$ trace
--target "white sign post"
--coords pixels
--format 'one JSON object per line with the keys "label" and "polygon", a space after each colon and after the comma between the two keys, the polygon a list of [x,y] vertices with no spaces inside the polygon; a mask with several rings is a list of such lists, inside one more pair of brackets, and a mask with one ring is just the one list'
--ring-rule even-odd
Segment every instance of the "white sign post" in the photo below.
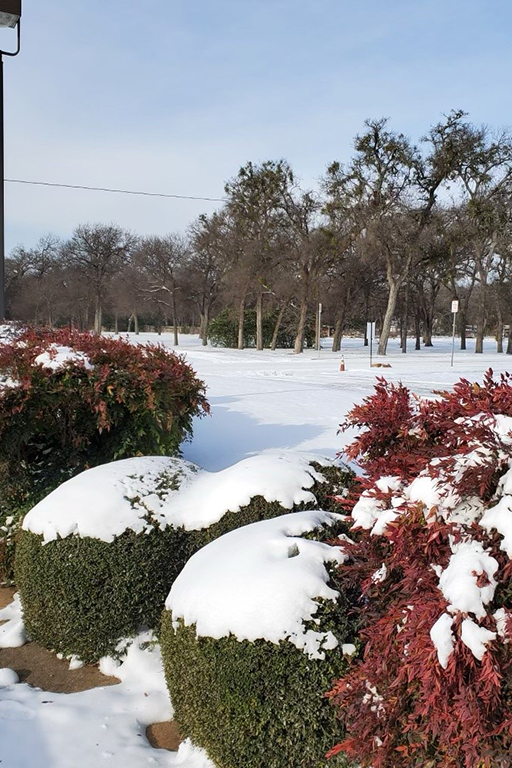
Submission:
{"label": "white sign post", "polygon": [[369,340],[370,362],[370,367],[372,367],[372,359],[373,339],[375,331],[375,322],[367,322],[367,337]]}
{"label": "white sign post", "polygon": [[455,335],[456,323],[456,316],[458,312],[459,308],[459,300],[453,300],[451,305],[451,309],[453,316],[452,344],[451,361],[451,367],[453,367],[454,361]]}

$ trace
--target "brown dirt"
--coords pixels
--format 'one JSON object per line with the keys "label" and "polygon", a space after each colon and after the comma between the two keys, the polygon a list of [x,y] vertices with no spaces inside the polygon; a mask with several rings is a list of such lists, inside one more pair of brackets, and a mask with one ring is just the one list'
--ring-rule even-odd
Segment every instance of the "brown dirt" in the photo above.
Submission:
{"label": "brown dirt", "polygon": [[0,587],[0,609],[6,607],[12,600],[15,592],[15,588],[11,587]]}
{"label": "brown dirt", "polygon": [[146,730],[146,735],[151,745],[155,748],[165,749],[171,751],[177,751],[182,740],[179,734],[177,726],[174,721],[167,721],[150,725]]}
{"label": "brown dirt", "polygon": [[120,683],[117,678],[103,675],[96,666],[86,666],[73,670],[69,670],[69,661],[58,659],[55,654],[43,648],[33,641],[17,648],[0,649],[0,667],[8,667],[16,671],[21,681],[50,692],[61,693],[74,693],[97,687],[114,685]]}

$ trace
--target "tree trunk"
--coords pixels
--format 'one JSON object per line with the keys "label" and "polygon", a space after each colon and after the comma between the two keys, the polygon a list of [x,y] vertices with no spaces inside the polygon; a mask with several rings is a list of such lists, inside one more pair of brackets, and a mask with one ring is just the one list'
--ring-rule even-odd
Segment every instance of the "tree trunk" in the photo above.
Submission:
{"label": "tree trunk", "polygon": [[397,282],[389,280],[389,287],[388,301],[386,310],[379,339],[378,354],[385,356],[390,333],[391,324],[395,310],[398,295],[399,285]]}
{"label": "tree trunk", "polygon": [[485,286],[482,281],[480,288],[480,293],[478,305],[478,309],[476,329],[475,353],[483,353],[483,346],[485,331],[485,313],[486,307]]}
{"label": "tree trunk", "polygon": [[284,314],[286,306],[287,305],[283,304],[279,311],[274,328],[271,343],[271,350],[275,351],[277,344],[278,336],[280,328]]}
{"label": "tree trunk", "polygon": [[497,348],[497,353],[503,353],[503,336],[504,326],[502,313],[499,304],[497,308],[498,320],[496,336]]}
{"label": "tree trunk", "polygon": [[509,330],[507,342],[506,354],[512,354],[512,324],[509,324]]}
{"label": "tree trunk", "polygon": [[262,351],[264,347],[263,332],[263,322],[262,318],[263,312],[263,301],[262,288],[260,284],[258,288],[256,300],[256,347],[258,351]]}
{"label": "tree trunk", "polygon": [[466,340],[466,332],[467,318],[465,309],[461,309],[459,313],[459,322],[460,344],[460,349],[465,351],[467,347]]}
{"label": "tree trunk", "polygon": [[364,345],[365,347],[369,346],[368,332],[367,328],[368,328],[367,322],[372,322],[369,318],[369,295],[367,291],[365,291],[365,306],[364,315],[365,319],[364,332]]}
{"label": "tree trunk", "polygon": [[405,286],[404,307],[402,319],[401,340],[401,349],[404,354],[407,352],[407,345],[408,323],[408,312],[409,290],[409,286],[407,282]]}
{"label": "tree trunk", "polygon": [[207,346],[208,337],[209,319],[209,307],[207,306],[201,314],[201,320],[200,337],[202,341],[202,346]]}
{"label": "tree trunk", "polygon": [[308,303],[306,297],[301,300],[300,308],[299,319],[295,341],[294,346],[294,353],[302,353],[304,346],[304,340],[307,317]]}
{"label": "tree trunk", "polygon": [[339,352],[341,348],[341,344],[343,336],[344,329],[346,321],[346,312],[344,307],[342,311],[336,318],[335,327],[333,337],[332,352]]}
{"label": "tree trunk", "polygon": [[118,314],[116,310],[115,315],[115,326],[114,330],[115,334],[118,334]]}
{"label": "tree trunk", "polygon": [[427,312],[425,315],[425,326],[423,338],[423,342],[425,347],[433,347],[432,336],[432,319]]}
{"label": "tree trunk", "polygon": [[97,299],[95,308],[94,329],[95,333],[101,336],[102,322],[102,310],[99,298]]}
{"label": "tree trunk", "polygon": [[245,292],[239,304],[238,323],[238,335],[237,346],[239,350],[244,349],[244,321],[245,305],[246,297]]}
{"label": "tree trunk", "polygon": [[176,302],[175,289],[172,292],[172,306],[173,326],[174,342],[174,346],[178,346],[179,344],[178,332],[177,317]]}
{"label": "tree trunk", "polygon": [[135,311],[133,314],[134,324],[134,331],[136,335],[139,335],[139,330],[138,315]]}
{"label": "tree trunk", "polygon": [[421,350],[421,318],[418,309],[415,313],[415,350]]}

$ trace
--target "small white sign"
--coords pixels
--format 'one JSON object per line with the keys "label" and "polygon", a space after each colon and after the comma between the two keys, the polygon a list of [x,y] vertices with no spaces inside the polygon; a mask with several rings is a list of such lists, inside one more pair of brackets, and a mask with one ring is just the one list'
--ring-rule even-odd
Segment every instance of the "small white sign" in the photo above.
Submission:
{"label": "small white sign", "polygon": [[451,312],[453,313],[457,313],[459,309],[459,301],[457,300],[453,300],[451,306]]}

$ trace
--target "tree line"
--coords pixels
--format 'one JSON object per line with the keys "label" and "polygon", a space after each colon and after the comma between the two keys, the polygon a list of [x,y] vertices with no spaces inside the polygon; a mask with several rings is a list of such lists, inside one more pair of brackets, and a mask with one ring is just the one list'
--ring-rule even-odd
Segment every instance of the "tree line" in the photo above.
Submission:
{"label": "tree line", "polygon": [[[317,306],[323,304],[323,320],[332,330],[334,351],[339,351],[344,333],[365,331],[367,321],[377,321],[380,354],[385,355],[391,333],[399,333],[402,351],[407,351],[407,336],[413,334],[416,349],[432,345],[432,334],[451,331],[451,300],[459,301],[457,320],[461,346],[464,350],[468,328],[475,337],[475,352],[482,352],[484,336],[493,332],[500,353],[512,321],[512,137],[505,131],[498,132],[471,124],[463,111],[453,111],[430,129],[416,146],[403,134],[390,129],[387,119],[366,120],[363,131],[355,137],[352,156],[348,163],[332,162],[324,172],[317,190],[305,189],[286,160],[246,163],[225,186],[225,203],[212,215],[200,215],[184,234],[171,233],[165,237],[139,237],[113,224],[81,224],[66,242],[47,234],[33,248],[16,247],[6,261],[6,296],[10,318],[93,329],[138,330],[142,323],[158,329],[173,325],[175,345],[179,343],[178,328],[197,327],[205,345],[212,320],[221,314],[230,318],[236,329],[234,344],[243,348],[248,311],[255,317],[255,347],[264,349],[264,326],[272,322],[271,347],[284,329],[291,335],[295,352],[302,352],[309,329],[318,322]],[[512,353],[512,333],[508,333],[506,353]]]}

